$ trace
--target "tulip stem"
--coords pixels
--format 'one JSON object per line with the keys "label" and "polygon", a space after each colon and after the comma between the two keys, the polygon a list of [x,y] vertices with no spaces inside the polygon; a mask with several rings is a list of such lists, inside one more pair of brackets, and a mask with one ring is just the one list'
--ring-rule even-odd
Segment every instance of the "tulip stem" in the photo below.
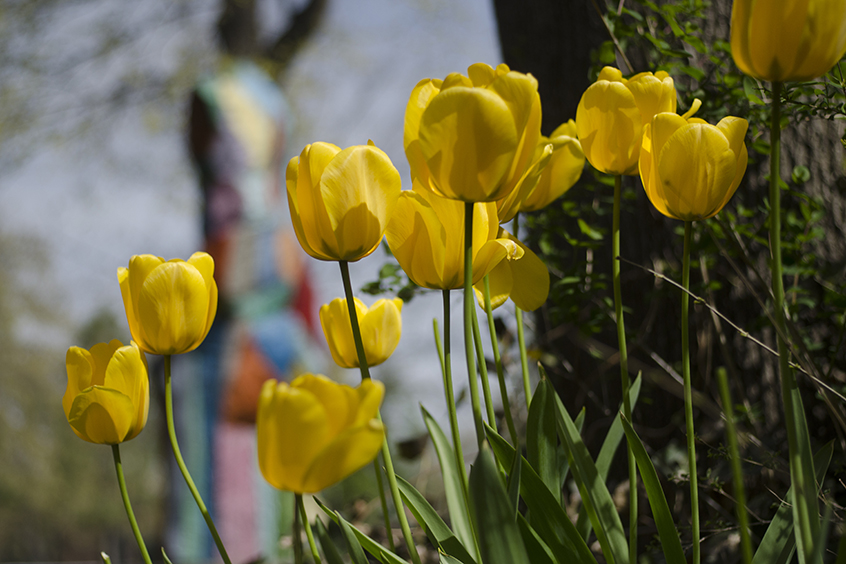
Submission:
{"label": "tulip stem", "polygon": [[465,352],[474,422],[478,447],[480,451],[485,439],[484,423],[482,417],[477,378],[477,371],[475,362],[472,315],[475,315],[474,306],[475,297],[473,292],[472,283],[473,262],[472,247],[474,202],[465,202],[464,258],[464,338]]}
{"label": "tulip stem", "polygon": [[717,370],[717,376],[726,424],[726,433],[729,453],[732,469],[735,501],[739,525],[741,541],[741,550],[744,564],[751,564],[753,553],[748,526],[748,519],[743,478],[743,473],[733,415],[733,406],[725,368],[721,367]]}
{"label": "tulip stem", "polygon": [[[612,276],[615,312],[618,340],[623,402],[623,414],[628,421],[633,422],[629,394],[630,388],[624,318],[621,291],[620,256],[620,218],[622,175],[615,175],[612,228]],[[637,468],[633,448],[627,443],[627,451],[629,474],[629,561],[633,563],[637,561],[637,528],[638,506],[638,487]]]}
{"label": "tulip stem", "polygon": [[309,519],[308,518],[304,503],[303,496],[300,494],[296,494],[295,497],[296,508],[299,512],[302,521],[304,525],[308,542],[315,564],[321,564],[319,552],[315,543],[313,534]]}
{"label": "tulip stem", "polygon": [[511,410],[503,366],[499,349],[490,295],[490,290],[489,275],[484,276],[484,299],[490,334],[494,358],[506,422],[513,445],[517,447],[519,442]]}
{"label": "tulip stem", "polygon": [[474,308],[472,319],[473,327],[473,334],[476,353],[479,363],[479,369],[482,385],[483,394],[486,406],[486,413],[489,425],[493,428],[497,429],[496,415],[495,415],[489,381],[488,377],[487,368],[477,315]]}
{"label": "tulip stem", "polygon": [[[469,491],[468,478],[466,472],[460,432],[457,417],[451,369],[451,328],[449,290],[445,288],[442,292],[443,299],[444,323],[443,364],[442,368],[446,400],[449,417],[456,464],[462,481],[462,486],[465,499],[469,504]],[[440,348],[440,341],[438,337],[437,322],[435,322],[436,347]]]}
{"label": "tulip stem", "polygon": [[[515,314],[517,327],[518,345],[520,357],[523,386],[527,409],[529,408],[532,396],[527,354],[525,343],[525,337],[522,308],[515,306]],[[513,221],[514,237],[519,239],[519,213],[514,216]]]}
{"label": "tulip stem", "polygon": [[[386,432],[382,445],[382,454],[390,490],[396,509],[404,539],[414,564],[420,564],[420,559],[413,540],[402,500],[400,494],[392,461]],[[339,261],[340,267],[351,324],[352,331],[360,366],[362,380],[370,379],[370,376],[356,311],[347,261]],[[381,423],[381,414],[377,412],[377,417]],[[389,529],[386,533],[391,534]]]}
{"label": "tulip stem", "polygon": [[164,355],[165,389],[166,415],[166,423],[171,445],[177,464],[196,503],[202,514],[221,556],[226,564],[231,564],[230,559],[222,542],[209,512],[184,462],[176,437],[173,413],[173,398],[171,374],[171,355]]}
{"label": "tulip stem", "polygon": [[304,560],[303,555],[303,551],[301,535],[300,514],[298,510],[298,500],[301,496],[301,494],[295,494],[295,498],[294,517],[292,535],[292,540],[295,564],[303,564]]}
{"label": "tulip stem", "polygon": [[696,467],[696,453],[693,415],[692,392],[689,351],[689,292],[690,243],[692,226],[692,221],[685,221],[682,281],[681,334],[682,342],[682,361],[686,434],[689,470],[691,506],[692,564],[700,564],[700,531],[698,493],[698,479]]}
{"label": "tulip stem", "polygon": [[378,455],[373,461],[373,465],[376,478],[385,527],[385,531],[389,547],[393,553],[395,550],[395,546],[393,538],[391,523],[386,495],[383,482],[382,470],[378,462]]}
{"label": "tulip stem", "polygon": [[358,358],[362,381],[370,378],[369,367],[367,361],[356,310],[354,296],[351,285],[348,263],[347,261],[339,261],[343,284],[345,292],[346,301],[350,318],[354,341]]}
{"label": "tulip stem", "polygon": [[771,138],[769,197],[770,201],[769,236],[771,249],[774,310],[779,358],[779,368],[788,441],[791,482],[793,489],[793,513],[797,550],[803,553],[806,560],[810,560],[814,552],[813,547],[819,531],[819,512],[816,501],[815,473],[801,397],[794,374],[789,363],[789,350],[783,337],[786,333],[785,324],[783,279],[781,250],[780,195],[780,115],[782,82],[773,82],[770,134]]}
{"label": "tulip stem", "polygon": [[131,527],[145,563],[152,564],[149,554],[139,528],[131,505],[126,486],[121,460],[119,448],[119,443],[112,446],[113,457],[122,498]]}

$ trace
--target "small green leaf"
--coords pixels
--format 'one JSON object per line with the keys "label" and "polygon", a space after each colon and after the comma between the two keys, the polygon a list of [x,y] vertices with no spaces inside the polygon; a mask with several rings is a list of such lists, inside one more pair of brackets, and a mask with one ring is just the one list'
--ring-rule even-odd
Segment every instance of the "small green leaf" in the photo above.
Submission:
{"label": "small green leaf", "polygon": [[353,531],[353,527],[336,512],[339,518],[339,523],[343,537],[347,546],[348,552],[353,564],[368,564],[364,551],[358,539]]}
{"label": "small green leaf", "polygon": [[599,475],[591,457],[570,416],[557,395],[555,399],[558,429],[570,457],[571,470],[602,551],[608,561],[617,564],[628,564],[628,541],[615,505],[604,481]]}
{"label": "small green leaf", "polygon": [[440,465],[452,528],[462,545],[470,550],[476,559],[475,544],[462,482],[462,478],[459,472],[463,473],[466,469],[457,467],[454,451],[448,439],[432,416],[421,406],[424,421],[429,431]]}
{"label": "small green leaf", "polygon": [[469,480],[471,504],[474,520],[479,536],[481,559],[485,564],[530,564],[517,524],[513,519],[514,510],[511,506],[489,447],[485,443],[479,453],[471,470]]}
{"label": "small green leaf", "polygon": [[508,481],[507,485],[508,493],[508,497],[514,509],[515,514],[514,517],[516,519],[520,515],[518,511],[520,489],[520,485],[522,470],[522,456],[518,457],[513,457],[513,461],[510,472],[508,476]]}
{"label": "small green leaf", "polygon": [[346,523],[355,536],[361,547],[383,564],[409,564],[391,552],[387,551],[384,547],[372,539],[344,520],[340,514],[326,506],[319,498],[315,497],[313,499],[324,512],[328,516],[340,526],[342,523]]}
{"label": "small green leaf", "polygon": [[[532,564],[557,564],[556,560],[549,548],[535,531],[531,527],[523,515],[518,513],[518,525],[527,553]],[[515,457],[515,460],[521,460],[523,457]]]}
{"label": "small green leaf", "polygon": [[321,519],[315,518],[316,523],[317,533],[325,558],[328,564],[344,564],[343,559],[336,545],[331,539],[327,530]]}
{"label": "small green leaf", "polygon": [[553,494],[559,504],[561,499],[560,487],[561,483],[558,464],[558,439],[556,429],[554,401],[551,395],[555,393],[550,388],[549,381],[543,379],[538,383],[529,408],[526,436],[527,458],[529,462]]}
{"label": "small green leaf", "polygon": [[651,460],[638,436],[627,420],[623,420],[622,424],[629,444],[632,448],[647,494],[647,498],[651,508],[664,555],[669,564],[686,564],[685,556],[677,530],[659,479]]}
{"label": "small green leaf", "polygon": [[798,165],[793,168],[791,178],[793,183],[799,185],[806,183],[810,178],[810,171],[806,166],[802,165]]}
{"label": "small green leaf", "polygon": [[[104,564],[111,564],[111,560],[108,554],[102,551],[101,551],[100,555],[102,560]],[[168,561],[166,556],[165,554],[165,558],[169,564],[170,564],[169,559]],[[164,553],[164,549],[162,549],[163,555]]]}
{"label": "small green leaf", "polygon": [[593,240],[598,241],[603,240],[603,235],[598,231],[594,229],[586,223],[583,219],[579,218],[577,221],[581,233]]}
{"label": "small green leaf", "polygon": [[473,558],[427,500],[408,482],[402,476],[397,476],[398,486],[403,499],[417,521],[425,530],[428,538],[436,548],[455,557],[464,564],[476,564]]}

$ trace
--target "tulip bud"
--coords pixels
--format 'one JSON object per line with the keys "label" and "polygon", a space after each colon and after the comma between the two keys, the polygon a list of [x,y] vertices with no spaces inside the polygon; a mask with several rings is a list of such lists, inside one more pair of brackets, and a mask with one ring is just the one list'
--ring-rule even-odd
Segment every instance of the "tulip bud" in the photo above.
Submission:
{"label": "tulip bud", "polygon": [[657,112],[676,112],[676,93],[672,79],[666,72],[660,71],[654,74],[647,72],[638,74],[629,79],[624,79],[618,68],[604,67],[600,73],[598,80],[585,91],[577,108],[576,123],[581,146],[587,159],[597,170],[614,175],[627,175],[636,174],[641,142],[642,129]]}
{"label": "tulip bud", "polygon": [[783,2],[779,0],[735,0],[732,7],[731,32],[731,46],[733,58],[741,71],[753,77],[774,82],[811,80],[824,74],[840,60],[846,51],[846,0],[808,0],[801,2]]}
{"label": "tulip bud", "polygon": [[289,162],[286,173],[286,181],[291,218],[297,238],[304,250],[314,258],[330,261],[356,261],[372,253],[380,243],[401,190],[401,178],[387,155],[372,144],[350,147],[343,150],[332,144],[319,142],[306,146],[300,155]]}
{"label": "tulip bud", "polygon": [[521,182],[533,164],[533,157],[540,135],[541,107],[536,81],[533,76],[511,71],[505,64],[493,68],[481,62],[468,68],[468,77],[453,72],[443,80],[425,79],[418,83],[410,97],[405,113],[404,147],[411,169],[412,177],[434,193],[447,198],[470,202],[491,202],[505,197],[515,190],[521,190]]}
{"label": "tulip bud", "polygon": [[266,381],[260,394],[257,416],[257,440],[259,467],[265,479],[277,489],[299,493],[316,493],[343,479],[373,460],[381,448],[385,433],[383,425],[377,418],[385,387],[378,381],[365,380],[356,388],[338,384],[321,375],[304,374],[289,384],[272,380]]}
{"label": "tulip bud", "polygon": [[[402,192],[395,212],[390,221],[386,235],[392,253],[411,280],[421,287],[445,290],[464,287],[464,231],[453,226],[464,224],[465,205],[461,202],[441,197],[421,187],[419,182],[414,180],[414,190]],[[498,223],[495,203],[491,202],[474,204],[472,248],[473,258],[473,282],[478,282],[500,262],[521,252],[518,246],[511,241],[497,237]]]}
{"label": "tulip bud", "polygon": [[216,313],[218,292],[214,276],[214,261],[208,253],[199,252],[193,254],[186,262],[176,258],[169,261],[150,255],[135,255],[130,260],[128,268],[118,267],[117,275],[132,337],[145,352],[163,355],[181,354],[195,349],[204,340],[210,329]]}
{"label": "tulip bud", "polygon": [[70,347],[66,354],[67,386],[62,402],[66,418],[77,436],[91,443],[114,445],[133,438],[139,434],[146,424],[149,406],[149,390],[148,371],[145,357],[135,342],[125,346],[118,340],[113,340],[109,343],[99,343],[88,350],[78,347]]}
{"label": "tulip bud", "polygon": [[[391,300],[383,299],[378,300],[369,308],[357,298],[353,298],[368,366],[379,365],[389,358],[399,343],[402,326],[401,320],[402,300],[397,297]],[[334,360],[340,366],[346,368],[359,368],[359,361],[353,337],[349,312],[346,299],[337,298],[319,308],[319,314],[322,328]]]}
{"label": "tulip bud", "polygon": [[647,196],[658,211],[671,218],[687,221],[706,219],[715,215],[726,205],[738,187],[746,168],[748,159],[744,138],[748,125],[747,120],[727,116],[714,127],[700,119],[688,117],[701,105],[697,99],[692,110],[683,116],[671,113],[658,113],[645,129],[640,162],[640,174]]}

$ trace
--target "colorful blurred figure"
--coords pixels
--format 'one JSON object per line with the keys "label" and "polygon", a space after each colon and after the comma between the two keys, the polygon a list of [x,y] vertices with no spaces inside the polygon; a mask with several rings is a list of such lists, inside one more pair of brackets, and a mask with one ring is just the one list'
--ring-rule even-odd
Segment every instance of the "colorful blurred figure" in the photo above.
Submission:
{"label": "colorful blurred figure", "polygon": [[[266,379],[289,380],[306,369],[319,370],[320,353],[312,354],[316,324],[311,289],[303,255],[290,224],[284,181],[286,128],[292,122],[287,103],[276,83],[254,63],[230,60],[220,72],[201,81],[192,95],[189,125],[189,147],[200,180],[205,250],[213,256],[220,298],[217,318],[205,342],[194,353],[175,359],[174,376],[178,421],[187,463],[211,511],[233,562],[246,562],[277,554],[280,512],[278,494],[264,482],[258,470],[254,428],[259,392]],[[173,558],[183,561],[200,561],[212,558],[211,539],[189,493],[176,478],[167,540]]]}

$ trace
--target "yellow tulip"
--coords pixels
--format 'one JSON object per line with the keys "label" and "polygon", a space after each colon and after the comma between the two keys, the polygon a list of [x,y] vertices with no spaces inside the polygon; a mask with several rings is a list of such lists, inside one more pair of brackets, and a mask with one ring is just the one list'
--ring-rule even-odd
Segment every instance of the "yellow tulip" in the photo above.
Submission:
{"label": "yellow tulip", "polygon": [[525,198],[520,205],[520,211],[528,212],[542,209],[557,199],[573,186],[581,176],[585,162],[585,156],[578,138],[576,124],[572,119],[555,129],[549,138],[542,137],[540,144],[548,143],[552,144],[552,153],[548,163],[541,172],[540,177],[535,187]]}
{"label": "yellow tulip", "polygon": [[503,63],[495,69],[481,62],[468,67],[468,77],[453,72],[443,80],[427,79],[420,81],[412,91],[405,113],[404,145],[413,178],[440,196],[467,202],[488,202],[498,200],[521,188],[521,183],[532,168],[535,152],[540,136],[541,109],[536,80],[532,76],[512,71]]}
{"label": "yellow tulip", "polygon": [[333,144],[319,142],[305,146],[299,157],[294,157],[288,164],[286,178],[289,206],[294,230],[301,245],[308,254],[320,260],[335,261],[356,261],[372,253],[380,244],[401,189],[400,176],[387,155],[371,143],[342,150]]}
{"label": "yellow tulip", "polygon": [[[377,300],[369,309],[359,298],[354,298],[355,307],[368,366],[376,366],[387,360],[395,350],[400,340],[402,327],[401,316],[403,301],[399,298]],[[347,301],[343,298],[337,298],[322,306],[319,311],[321,325],[333,358],[338,365],[345,368],[356,368],[360,365],[353,337]]]}
{"label": "yellow tulip", "polygon": [[62,402],[66,417],[76,435],[88,442],[113,445],[132,439],[140,433],[147,421],[149,405],[149,387],[147,363],[144,354],[134,342],[124,347],[119,340],[113,340],[109,343],[99,343],[88,350],[78,347],[72,347],[67,351],[66,364],[68,383]]}
{"label": "yellow tulip", "polygon": [[259,466],[264,478],[277,489],[299,493],[316,493],[343,479],[373,460],[381,448],[385,431],[377,416],[385,388],[380,382],[365,380],[356,388],[338,384],[321,375],[303,374],[290,384],[269,380],[264,383],[259,399],[257,417],[257,439]]}
{"label": "yellow tulip", "polygon": [[186,262],[179,259],[166,260],[152,255],[134,255],[130,260],[128,268],[119,267],[117,273],[128,322],[132,336],[142,350],[152,354],[169,355],[189,352],[199,346],[209,332],[217,310],[218,291],[214,277],[214,261],[206,252],[196,252]]}
{"label": "yellow tulip", "polygon": [[[512,241],[522,250],[521,256],[513,260],[505,260],[496,265],[489,274],[489,285],[492,308],[497,308],[510,298],[516,306],[525,311],[533,311],[543,305],[548,296],[550,283],[548,268],[542,260],[530,249],[508,232],[500,227],[498,236]],[[484,284],[481,282],[476,284],[474,288],[479,305],[484,309]]]}
{"label": "yellow tulip", "polygon": [[664,70],[656,73],[643,72],[625,80],[619,70],[612,67],[604,67],[600,73],[598,80],[584,92],[577,109],[576,121],[578,137],[587,160],[598,170],[612,175],[631,175],[637,173],[643,126],[649,123],[654,115],[660,112],[676,112],[676,93],[672,79]]}
{"label": "yellow tulip", "polygon": [[[402,268],[413,282],[425,288],[446,290],[464,287],[464,203],[440,197],[420,187],[415,179],[413,190],[402,193],[386,234],[389,247]],[[498,223],[495,203],[474,204],[472,252],[473,256],[473,281],[477,282],[498,263],[509,258],[516,258],[521,252],[518,246],[509,240],[497,238]]]}
{"label": "yellow tulip", "polygon": [[731,30],[731,45],[733,58],[741,71],[753,77],[774,82],[811,80],[824,74],[840,60],[846,51],[846,0],[734,0],[732,9]]}
{"label": "yellow tulip", "polygon": [[671,113],[658,113],[644,130],[640,164],[640,175],[647,195],[656,209],[666,216],[685,221],[699,220],[712,217],[724,207],[736,190],[746,169],[748,158],[744,138],[748,125],[746,120],[734,117],[726,117],[715,126],[690,116],[701,105],[697,99],[691,111],[682,116]]}

